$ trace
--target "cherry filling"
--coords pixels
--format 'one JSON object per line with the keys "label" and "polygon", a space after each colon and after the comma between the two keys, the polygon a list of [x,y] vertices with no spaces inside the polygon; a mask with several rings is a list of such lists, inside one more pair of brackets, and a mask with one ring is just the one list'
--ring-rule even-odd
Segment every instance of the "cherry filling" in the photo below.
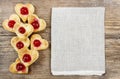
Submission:
{"label": "cherry filling", "polygon": [[16,66],[17,71],[21,71],[25,70],[25,66],[21,63],[18,63]]}
{"label": "cherry filling", "polygon": [[8,25],[10,28],[13,28],[15,23],[17,23],[13,20],[9,20]]}
{"label": "cherry filling", "polygon": [[28,54],[24,54],[23,58],[21,59],[25,62],[30,62],[31,60],[31,56]]}
{"label": "cherry filling", "polygon": [[36,39],[36,41],[35,39],[33,43],[35,47],[38,47],[42,44],[41,43],[40,41]]}
{"label": "cherry filling", "polygon": [[33,19],[35,20],[30,24],[35,28],[33,29],[38,29],[40,27],[39,23],[37,19]]}
{"label": "cherry filling", "polygon": [[28,13],[28,8],[27,7],[23,7],[20,9],[20,13],[23,15],[28,15],[29,11]]}
{"label": "cherry filling", "polygon": [[17,48],[20,49],[24,47],[24,45],[20,40],[16,45]]}
{"label": "cherry filling", "polygon": [[24,27],[21,27],[18,29],[21,34],[24,34],[26,31]]}

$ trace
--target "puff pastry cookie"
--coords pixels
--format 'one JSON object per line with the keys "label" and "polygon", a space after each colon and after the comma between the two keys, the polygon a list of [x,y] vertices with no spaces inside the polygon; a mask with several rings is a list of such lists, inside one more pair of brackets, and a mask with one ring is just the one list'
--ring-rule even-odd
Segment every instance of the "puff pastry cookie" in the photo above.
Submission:
{"label": "puff pastry cookie", "polygon": [[31,41],[31,49],[38,50],[43,50],[48,48],[48,44],[49,45],[47,40],[43,39],[42,38],[39,34],[33,34],[30,39]]}
{"label": "puff pastry cookie", "polygon": [[22,39],[24,38],[14,37],[11,39],[11,44],[17,52],[18,51],[19,51],[29,47],[30,43],[30,40],[28,38]]}
{"label": "puff pastry cookie", "polygon": [[26,66],[29,66],[33,63],[38,59],[39,55],[38,51],[34,50],[24,49],[24,50],[17,52],[19,53],[18,56],[23,64]]}
{"label": "puff pastry cookie", "polygon": [[31,35],[34,29],[33,29],[32,25],[28,24],[18,23],[20,24],[16,24],[14,29],[15,31],[15,32],[19,38],[26,38],[30,35]]}
{"label": "puff pastry cookie", "polygon": [[20,18],[17,16],[19,15],[13,14],[9,17],[9,19],[4,20],[2,24],[3,28],[8,31],[13,32],[14,32],[14,28],[15,24],[20,23]]}
{"label": "puff pastry cookie", "polygon": [[9,70],[10,72],[15,73],[23,74],[28,73],[28,67],[27,67],[22,63],[21,62],[19,58],[17,58],[15,62],[10,65]]}
{"label": "puff pastry cookie", "polygon": [[17,5],[16,3],[15,10],[18,15],[19,15],[23,22],[26,22],[28,17],[28,15],[35,13],[34,12],[34,6],[33,5],[28,3],[26,4],[18,3]]}
{"label": "puff pastry cookie", "polygon": [[37,15],[33,14],[32,14],[28,16],[28,23],[32,25],[34,29],[34,32],[36,32],[44,30],[46,28],[46,24],[45,20],[41,19],[39,19]]}

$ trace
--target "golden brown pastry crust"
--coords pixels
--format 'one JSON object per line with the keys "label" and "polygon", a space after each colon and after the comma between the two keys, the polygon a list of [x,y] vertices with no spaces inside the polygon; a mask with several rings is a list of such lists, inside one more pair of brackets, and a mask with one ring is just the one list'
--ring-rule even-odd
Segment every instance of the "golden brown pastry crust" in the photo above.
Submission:
{"label": "golden brown pastry crust", "polygon": [[[28,16],[29,15],[34,13],[34,6],[33,5],[28,3],[26,4],[18,3],[17,5],[16,3],[15,10],[18,15],[19,15],[23,22],[26,22],[28,17]],[[27,7],[27,8],[29,12],[28,15],[26,15],[22,15],[20,12],[20,9],[23,7]]]}
{"label": "golden brown pastry crust", "polygon": [[30,24],[35,20],[33,19],[37,19],[40,25],[41,26],[37,29],[34,29],[34,32],[36,32],[44,30],[46,28],[46,24],[45,20],[41,19],[39,19],[37,15],[33,14],[32,14],[28,16],[28,23]]}
{"label": "golden brown pastry crust", "polygon": [[[19,38],[26,38],[31,35],[34,29],[33,29],[32,25],[28,24],[18,23],[20,24],[16,24],[14,29],[16,34]],[[27,31],[24,33],[25,34],[21,34],[19,31],[19,28],[22,27]]]}
{"label": "golden brown pastry crust", "polygon": [[[19,57],[21,62],[26,66],[29,66],[33,63],[38,59],[39,55],[38,51],[34,50],[25,49],[21,51],[18,51],[18,57]],[[31,57],[31,61],[29,62],[25,62],[23,61],[23,57],[25,54],[29,54]]]}
{"label": "golden brown pastry crust", "polygon": [[[30,40],[28,38],[22,39],[24,38],[14,37],[11,39],[11,44],[14,48],[16,51],[20,51],[25,49],[29,47],[30,43]],[[19,50],[16,46],[17,42],[18,42],[21,41],[24,45],[24,47],[20,49]]]}
{"label": "golden brown pastry crust", "polygon": [[[43,39],[42,38],[39,34],[33,34],[30,39],[31,41],[31,49],[34,50],[32,49],[37,50],[43,50],[48,48],[49,44],[47,40]],[[35,47],[33,43],[33,41],[36,39],[40,40],[41,44],[39,47]]]}
{"label": "golden brown pastry crust", "polygon": [[14,26],[18,23],[20,23],[20,19],[18,15],[14,14],[12,14],[9,18],[9,19],[4,20],[2,24],[3,28],[8,31],[13,32],[14,32],[14,27],[12,28],[11,29],[8,25],[9,20],[14,20],[16,22]]}
{"label": "golden brown pastry crust", "polygon": [[28,67],[25,66],[25,70],[23,71],[17,71],[16,68],[17,63],[21,63],[20,59],[18,57],[15,62],[10,65],[9,70],[9,71],[13,73],[26,74],[28,73]]}

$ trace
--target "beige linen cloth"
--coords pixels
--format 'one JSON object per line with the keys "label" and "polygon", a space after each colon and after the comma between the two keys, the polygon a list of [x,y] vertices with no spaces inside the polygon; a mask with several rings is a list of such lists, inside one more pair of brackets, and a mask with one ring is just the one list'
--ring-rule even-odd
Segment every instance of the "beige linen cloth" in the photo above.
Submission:
{"label": "beige linen cloth", "polygon": [[58,8],[52,8],[52,13],[51,32],[52,30],[51,37],[51,71],[53,75],[101,75],[105,73],[105,51],[104,24],[104,14],[105,8],[103,7],[89,7],[83,8],[75,7],[77,8],[72,7],[68,8],[66,7],[60,8],[60,7]]}

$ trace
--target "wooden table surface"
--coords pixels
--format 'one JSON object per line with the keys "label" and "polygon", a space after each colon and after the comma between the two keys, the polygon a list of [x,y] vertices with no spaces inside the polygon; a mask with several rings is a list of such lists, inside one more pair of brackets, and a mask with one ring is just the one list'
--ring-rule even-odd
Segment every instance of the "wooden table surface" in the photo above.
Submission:
{"label": "wooden table surface", "polygon": [[[120,77],[120,0],[0,0],[0,79],[119,79]],[[51,36],[51,8],[54,7],[101,7],[105,7],[106,10],[105,15],[105,36],[106,44],[105,42],[106,51],[105,49],[106,59],[106,73],[102,76],[53,76],[50,71],[50,65],[51,51],[50,46],[47,50],[43,51],[40,51],[40,56],[38,60],[32,65],[30,67],[30,73],[27,75],[19,75],[10,73],[8,70],[9,65],[17,58],[17,54],[13,48],[10,44],[10,41],[13,36],[17,36],[14,34],[4,30],[1,26],[1,24],[3,20],[8,18],[12,13],[15,13],[14,8],[15,4],[20,3],[22,2],[23,3],[32,3],[35,7],[35,13],[41,18],[45,19],[47,23],[47,29],[44,31],[38,33],[42,36],[42,37],[46,39],[51,43],[50,34]]]}

